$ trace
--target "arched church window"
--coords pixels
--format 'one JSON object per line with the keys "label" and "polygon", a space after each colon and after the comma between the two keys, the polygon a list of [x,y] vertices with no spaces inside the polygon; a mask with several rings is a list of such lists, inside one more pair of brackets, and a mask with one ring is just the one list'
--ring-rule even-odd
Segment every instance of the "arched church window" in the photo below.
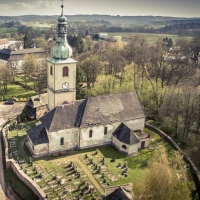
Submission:
{"label": "arched church window", "polygon": [[51,64],[50,71],[50,75],[53,75],[53,68]]}
{"label": "arched church window", "polygon": [[68,76],[68,67],[63,67],[63,76]]}

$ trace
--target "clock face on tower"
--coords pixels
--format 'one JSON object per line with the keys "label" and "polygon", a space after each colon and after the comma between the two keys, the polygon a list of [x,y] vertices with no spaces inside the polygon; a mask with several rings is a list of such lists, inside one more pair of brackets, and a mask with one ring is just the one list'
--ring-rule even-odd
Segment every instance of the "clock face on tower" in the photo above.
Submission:
{"label": "clock face on tower", "polygon": [[67,89],[69,87],[69,83],[65,82],[62,84],[62,88],[65,89]]}

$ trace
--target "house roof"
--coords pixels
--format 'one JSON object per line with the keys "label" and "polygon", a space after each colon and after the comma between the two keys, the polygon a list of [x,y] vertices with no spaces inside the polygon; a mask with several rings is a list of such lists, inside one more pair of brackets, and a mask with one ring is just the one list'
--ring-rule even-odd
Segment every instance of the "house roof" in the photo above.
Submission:
{"label": "house roof", "polygon": [[27,130],[27,133],[30,139],[34,145],[37,145],[47,143],[49,142],[47,134],[45,129],[43,125],[41,124],[40,124],[36,126],[31,129]]}
{"label": "house roof", "polygon": [[146,138],[150,137],[150,135],[140,130],[136,130],[138,131],[134,131],[134,132],[139,139]]}
{"label": "house roof", "polygon": [[0,52],[0,59],[4,60],[8,60],[10,56],[10,50],[8,49],[1,49]]}
{"label": "house roof", "polygon": [[26,49],[19,49],[15,51],[11,51],[10,55],[14,55],[25,54],[40,53],[44,53],[46,51],[44,49],[40,48],[30,48]]}
{"label": "house roof", "polygon": [[[48,131],[62,130],[64,129],[76,127],[86,127],[94,125],[111,123],[112,122],[116,122],[123,121],[140,118],[144,118],[145,116],[144,112],[141,105],[136,92],[130,92],[126,93],[102,95],[95,97],[90,97],[84,100],[78,100],[71,104],[64,104],[53,109],[40,119],[41,123],[45,126]],[[130,143],[133,139],[132,133],[130,137]]]}
{"label": "house roof", "polygon": [[39,97],[39,95],[32,96],[28,102],[27,105],[33,108],[35,108],[39,107],[43,105],[47,105],[48,101],[48,94],[46,93],[42,94],[41,93]]}
{"label": "house roof", "polygon": [[133,144],[139,143],[140,142],[136,135],[135,134],[132,130],[122,123],[121,123],[119,127],[118,125],[118,128],[114,131],[113,136],[114,136],[120,141],[126,144],[132,145]]}
{"label": "house roof", "polygon": [[126,185],[116,186],[111,186],[107,188],[106,189],[106,196],[102,199],[107,200],[137,200],[137,198],[133,192],[132,191],[132,184],[124,184]]}
{"label": "house roof", "polygon": [[76,125],[77,117],[77,115],[78,117],[82,110],[82,104],[84,100],[78,100],[73,103],[69,104],[64,104],[53,109],[41,118],[40,119],[41,123],[44,125],[47,130],[51,132],[51,131],[62,130],[75,127]]}
{"label": "house roof", "polygon": [[123,121],[145,117],[145,115],[137,94],[136,92],[128,92],[126,93],[112,94],[96,96],[97,97],[88,97],[87,101],[80,125],[82,127],[86,127],[90,125],[99,124],[100,124]]}
{"label": "house roof", "polygon": [[9,42],[5,37],[4,39],[0,39],[0,45],[10,44],[9,43]]}
{"label": "house roof", "polygon": [[9,45],[8,48],[9,49],[12,51],[17,50],[15,49],[19,49],[22,44],[22,42],[20,41],[16,41],[16,42]]}
{"label": "house roof", "polygon": [[19,49],[15,51],[11,51],[10,49],[4,49],[0,50],[0,59],[7,60],[10,58],[10,60],[14,60],[16,61],[23,60],[24,55],[27,54],[32,54],[34,55],[36,59],[41,58],[44,56],[45,50],[41,48],[30,48],[28,49]]}
{"label": "house roof", "polygon": [[120,186],[121,187],[119,187],[112,193],[105,198],[105,200],[131,200],[132,198],[130,193],[129,193]]}

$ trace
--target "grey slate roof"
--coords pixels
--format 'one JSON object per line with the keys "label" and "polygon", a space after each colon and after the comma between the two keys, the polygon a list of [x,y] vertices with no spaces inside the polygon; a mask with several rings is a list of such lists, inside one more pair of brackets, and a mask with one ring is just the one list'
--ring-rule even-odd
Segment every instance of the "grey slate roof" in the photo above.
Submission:
{"label": "grey slate roof", "polygon": [[51,132],[51,131],[62,130],[71,128],[76,127],[76,123],[77,117],[81,113],[84,100],[78,100],[73,103],[69,104],[64,104],[53,109],[41,118],[40,119],[41,123],[44,125],[47,130]]}
{"label": "grey slate roof", "polygon": [[25,54],[32,54],[34,55],[36,59],[41,58],[44,56],[45,50],[41,48],[30,48],[28,49],[19,49],[15,51],[11,51],[10,49],[4,49],[0,50],[0,59],[7,60],[10,58],[12,60],[16,61],[23,60]]}
{"label": "grey slate roof", "polygon": [[119,187],[113,192],[103,199],[106,200],[131,200],[133,199],[132,195],[133,194],[127,191],[122,187],[121,186]]}
{"label": "grey slate roof", "polygon": [[4,60],[8,60],[9,59],[11,50],[7,49],[1,49],[0,52],[0,59]]}
{"label": "grey slate roof", "polygon": [[27,133],[30,139],[34,145],[37,145],[47,143],[49,142],[47,134],[45,129],[43,125],[41,124],[40,124],[36,126],[31,129],[27,130]]}
{"label": "grey slate roof", "polygon": [[138,138],[137,138],[135,134],[132,130],[122,123],[122,125],[121,123],[119,127],[118,125],[118,128],[114,131],[113,136],[114,136],[120,141],[126,144],[132,145],[133,144],[139,143],[140,142]]}
{"label": "grey slate roof", "polygon": [[39,97],[39,95],[32,96],[28,102],[27,105],[33,108],[35,108],[39,107],[43,105],[47,105],[48,101],[48,94],[46,93],[42,94],[41,93]]}
{"label": "grey slate roof", "polygon": [[44,49],[40,48],[29,48],[27,49],[19,49],[15,51],[11,51],[10,55],[15,55],[24,54],[28,54],[39,53],[43,53],[46,51]]}
{"label": "grey slate roof", "polygon": [[129,92],[125,93],[115,94],[102,95],[94,97],[90,97],[84,100],[78,100],[71,104],[64,104],[53,109],[48,113],[40,119],[41,123],[45,126],[48,131],[62,130],[75,127],[86,127],[94,125],[103,124],[107,124],[113,122],[120,122],[128,120],[140,118],[144,118],[145,116],[144,112],[139,100],[136,92]]}
{"label": "grey slate roof", "polygon": [[117,121],[123,121],[140,118],[144,118],[145,116],[143,109],[139,100],[136,92],[128,92],[126,93],[112,94],[96,96],[97,97],[89,97],[87,100],[86,106],[84,111],[80,125],[80,127],[85,127],[96,124],[105,124]]}

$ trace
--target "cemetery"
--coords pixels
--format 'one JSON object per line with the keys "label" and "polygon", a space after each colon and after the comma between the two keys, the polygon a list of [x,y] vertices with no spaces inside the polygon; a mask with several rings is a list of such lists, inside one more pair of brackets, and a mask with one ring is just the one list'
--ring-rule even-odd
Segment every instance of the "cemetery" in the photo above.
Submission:
{"label": "cemetery", "polygon": [[148,161],[153,155],[156,150],[161,147],[161,146],[166,148],[169,155],[175,151],[156,134],[148,129],[145,129],[145,132],[151,135],[151,145],[149,149],[145,149],[134,155],[129,156],[119,153],[113,146],[100,146],[97,148],[92,148],[84,150],[80,150],[67,152],[63,152],[58,154],[46,156],[38,159],[31,156],[25,144],[26,138],[26,129],[28,129],[34,125],[35,121],[33,122],[23,122],[25,123],[10,122],[7,126],[7,136],[9,148],[9,157],[14,159],[18,164],[24,173],[43,190],[46,195],[46,199],[52,199],[56,200],[63,199],[102,199],[102,195],[105,195],[105,187],[133,183],[133,190],[143,175],[143,170],[148,168]]}

